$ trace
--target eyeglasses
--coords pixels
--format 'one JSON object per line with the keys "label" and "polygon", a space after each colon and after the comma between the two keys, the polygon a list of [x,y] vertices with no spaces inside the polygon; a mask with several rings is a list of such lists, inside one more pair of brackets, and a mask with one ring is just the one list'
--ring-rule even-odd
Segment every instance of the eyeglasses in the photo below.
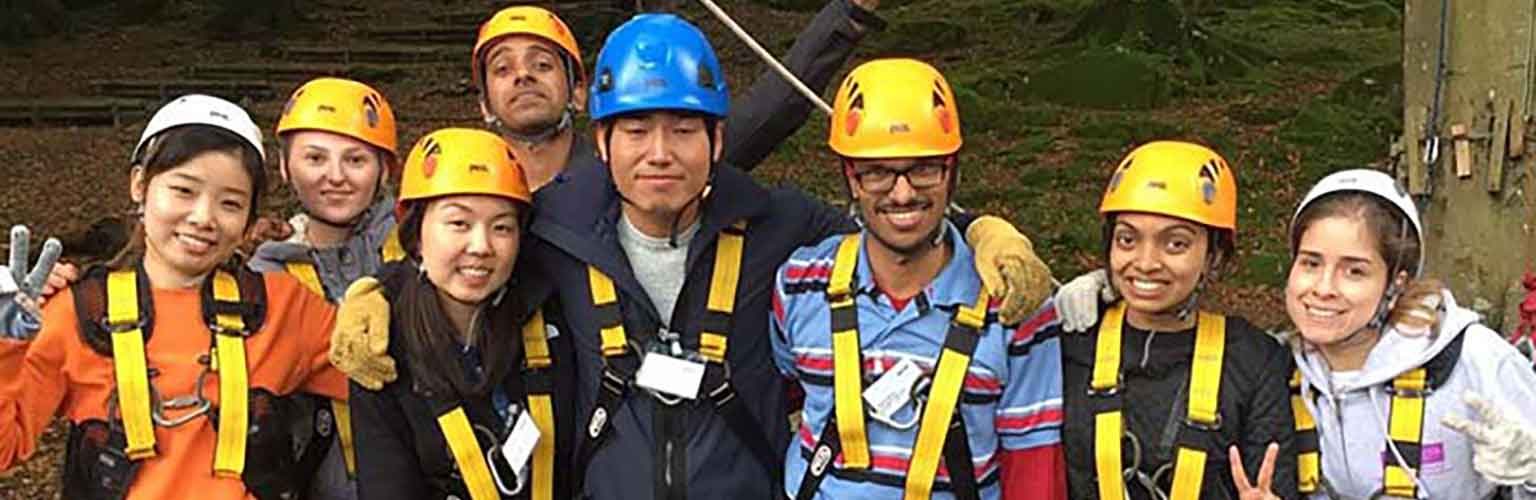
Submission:
{"label": "eyeglasses", "polygon": [[934,187],[943,183],[948,166],[946,161],[924,161],[904,169],[894,169],[886,167],[871,167],[855,170],[853,175],[863,191],[875,194],[882,194],[893,190],[898,177],[904,177],[913,189],[925,189]]}

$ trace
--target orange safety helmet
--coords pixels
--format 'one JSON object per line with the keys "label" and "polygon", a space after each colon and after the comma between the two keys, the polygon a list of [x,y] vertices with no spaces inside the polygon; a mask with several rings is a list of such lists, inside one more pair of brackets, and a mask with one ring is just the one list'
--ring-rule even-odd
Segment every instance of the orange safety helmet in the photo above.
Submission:
{"label": "orange safety helmet", "polygon": [[572,73],[573,93],[577,84],[585,81],[585,76],[581,61],[581,53],[574,35],[565,23],[555,13],[540,7],[523,5],[505,8],[499,11],[481,25],[472,53],[472,71],[475,84],[483,89],[483,52],[496,41],[509,36],[518,35],[530,35],[544,39],[562,48],[568,57],[572,67],[567,69]]}
{"label": "orange safety helmet", "polygon": [[335,133],[359,140],[386,151],[390,155],[389,163],[394,164],[398,159],[396,121],[392,109],[381,93],[367,85],[353,80],[325,77],[311,80],[298,88],[289,99],[278,122],[276,133],[280,138],[287,132],[302,130],[317,130]]}
{"label": "orange safety helmet", "polygon": [[832,150],[844,157],[865,159],[915,157],[953,155],[960,149],[962,142],[956,99],[950,86],[940,72],[929,64],[911,59],[879,59],[862,64],[850,72],[841,85],[835,98],[828,142]]}
{"label": "orange safety helmet", "polygon": [[1115,171],[1105,191],[1099,210],[1101,215],[1122,211],[1150,213],[1180,218],[1236,233],[1237,189],[1234,174],[1225,159],[1207,147],[1187,142],[1169,141],[1156,141],[1139,146],[1126,156]]}
{"label": "orange safety helmet", "polygon": [[531,204],[531,196],[522,166],[511,148],[500,136],[484,130],[460,128],[446,128],[429,133],[416,143],[406,160],[396,208],[397,214],[402,220],[407,202],[449,195],[490,195],[508,198],[523,204]]}

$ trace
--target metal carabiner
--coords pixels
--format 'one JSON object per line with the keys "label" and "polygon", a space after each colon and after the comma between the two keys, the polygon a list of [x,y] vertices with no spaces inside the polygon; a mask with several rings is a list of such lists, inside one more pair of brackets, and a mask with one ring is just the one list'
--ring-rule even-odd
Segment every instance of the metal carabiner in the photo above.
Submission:
{"label": "metal carabiner", "polygon": [[[205,382],[211,371],[210,365],[205,365],[196,380],[193,394],[180,396],[168,399],[161,398],[151,385],[151,417],[157,426],[171,428],[180,426],[208,413],[211,409],[211,402],[203,396]],[[191,409],[185,413],[174,418],[167,417],[165,413],[166,409],[173,410]]]}
{"label": "metal carabiner", "polygon": [[[493,481],[500,492],[507,496],[515,496],[523,489],[524,484],[520,475],[515,476],[515,487],[511,488],[507,487],[501,477],[494,457],[500,450],[496,434],[483,426],[476,424],[471,427],[478,439],[482,434],[490,437],[491,446],[486,449],[485,454],[487,466],[491,473]],[[509,468],[514,467],[503,455],[503,461],[507,463]]]}
{"label": "metal carabiner", "polygon": [[891,410],[890,415],[882,415],[870,410],[866,407],[866,414],[871,419],[898,430],[907,430],[913,428],[921,421],[921,417],[927,398],[928,393],[932,385],[932,375],[925,373],[914,381],[910,391],[910,398],[913,409],[913,414],[910,420],[906,422],[898,422],[893,418],[894,414],[906,405]]}

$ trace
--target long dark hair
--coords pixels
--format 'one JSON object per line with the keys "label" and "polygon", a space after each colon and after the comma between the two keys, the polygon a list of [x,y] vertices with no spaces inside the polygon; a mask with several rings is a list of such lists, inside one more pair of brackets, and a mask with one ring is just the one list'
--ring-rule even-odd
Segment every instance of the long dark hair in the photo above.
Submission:
{"label": "long dark hair", "polygon": [[[143,169],[143,180],[146,186],[155,177],[207,152],[225,152],[233,154],[239,158],[244,170],[250,177],[252,190],[247,223],[247,227],[254,220],[267,184],[265,167],[260,154],[251,147],[248,142],[232,132],[216,126],[195,124],[176,127],[162,132],[145,145],[143,160],[136,166]],[[134,265],[143,257],[145,232],[142,217],[132,217],[133,226],[127,243],[107,264],[108,268],[119,269]]]}
{"label": "long dark hair", "polygon": [[[407,279],[392,307],[391,315],[404,339],[405,356],[415,382],[414,392],[430,398],[461,399],[486,395],[511,371],[521,346],[519,313],[522,309],[518,295],[505,288],[480,304],[476,317],[469,327],[479,330],[471,338],[481,357],[482,375],[477,382],[469,380],[461,363],[456,340],[459,336],[444,312],[436,286],[419,270]],[[411,202],[399,226],[400,243],[413,262],[420,262],[420,246],[421,228],[427,202]]]}

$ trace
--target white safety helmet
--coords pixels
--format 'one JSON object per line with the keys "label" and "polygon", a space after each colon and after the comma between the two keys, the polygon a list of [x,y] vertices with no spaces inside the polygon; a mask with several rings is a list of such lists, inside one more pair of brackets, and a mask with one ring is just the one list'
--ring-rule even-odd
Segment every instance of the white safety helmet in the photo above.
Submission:
{"label": "white safety helmet", "polygon": [[145,151],[149,142],[161,133],[172,128],[187,125],[208,125],[228,130],[246,141],[257,153],[260,158],[265,162],[265,153],[261,131],[246,111],[236,104],[220,98],[201,94],[189,94],[177,98],[161,107],[153,116],[144,130],[130,158],[131,164],[137,164],[144,160],[141,156]]}
{"label": "white safety helmet", "polygon": [[1326,195],[1339,192],[1356,191],[1372,194],[1387,201],[1405,215],[1417,237],[1419,250],[1417,258],[1417,266],[1412,274],[1417,277],[1423,272],[1425,258],[1424,233],[1417,207],[1404,189],[1388,174],[1373,169],[1351,169],[1333,173],[1327,176],[1314,185],[1297,207],[1290,224],[1290,237],[1291,251],[1294,258],[1299,238],[1297,223],[1301,212],[1318,199]]}

